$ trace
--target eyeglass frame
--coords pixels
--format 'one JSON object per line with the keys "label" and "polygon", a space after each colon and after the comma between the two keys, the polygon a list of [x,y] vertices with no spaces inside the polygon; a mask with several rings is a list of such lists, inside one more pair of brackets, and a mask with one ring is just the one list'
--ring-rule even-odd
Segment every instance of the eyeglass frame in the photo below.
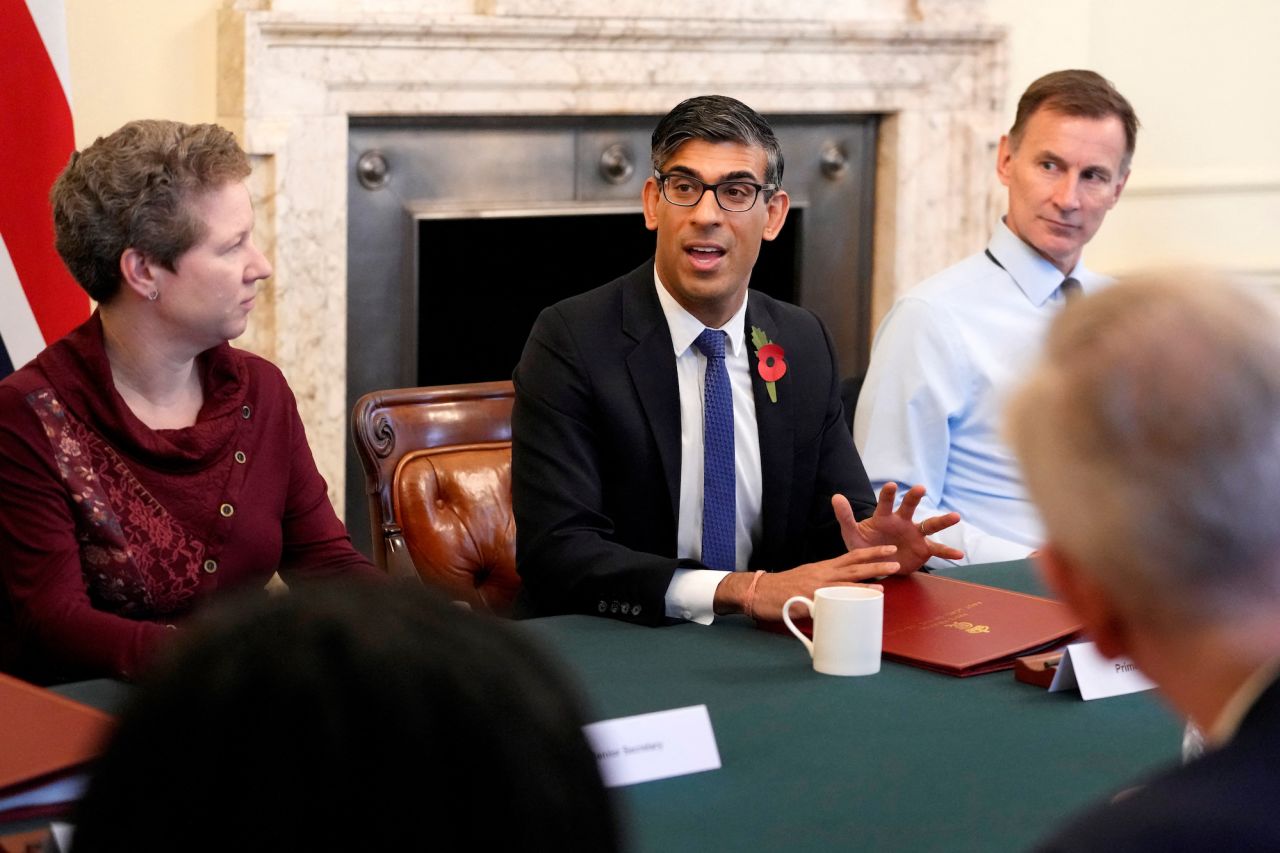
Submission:
{"label": "eyeglass frame", "polygon": [[[727,180],[712,184],[683,172],[662,173],[655,168],[654,176],[664,200],[676,206],[691,208],[699,205],[706,192],[710,191],[718,206],[726,212],[738,213],[751,211],[759,199],[762,192],[771,194],[781,188],[776,184],[761,184],[740,179]],[[756,191],[751,203],[748,207],[739,210],[735,210],[725,207],[718,195],[718,188],[733,184],[739,184],[752,187]],[[701,185],[703,189],[696,201],[686,204],[674,201],[668,197],[665,184],[666,179],[680,177]]]}

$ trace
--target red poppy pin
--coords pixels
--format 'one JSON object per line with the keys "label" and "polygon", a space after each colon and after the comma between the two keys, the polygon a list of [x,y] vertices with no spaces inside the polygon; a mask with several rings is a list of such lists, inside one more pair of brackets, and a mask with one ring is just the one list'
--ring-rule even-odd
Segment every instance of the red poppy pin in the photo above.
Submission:
{"label": "red poppy pin", "polygon": [[776,382],[786,374],[787,368],[784,349],[779,345],[770,341],[765,332],[757,326],[751,326],[751,339],[756,349],[757,363],[757,370],[761,378],[766,384],[766,388],[772,403],[777,403]]}

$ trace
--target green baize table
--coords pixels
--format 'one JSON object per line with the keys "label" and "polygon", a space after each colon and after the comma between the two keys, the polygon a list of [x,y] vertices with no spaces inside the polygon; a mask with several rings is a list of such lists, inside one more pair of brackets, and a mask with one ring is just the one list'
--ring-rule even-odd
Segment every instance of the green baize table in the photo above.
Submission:
{"label": "green baize table", "polygon": [[[1143,771],[1178,759],[1182,724],[1161,705],[1155,691],[1084,702],[1075,691],[1056,693],[1016,682],[1010,670],[962,679],[886,661],[877,676],[837,677],[814,673],[806,648],[796,639],[759,630],[740,617],[718,618],[713,626],[686,624],[654,629],[591,616],[567,616],[526,621],[518,625],[566,664],[587,697],[593,721],[699,704],[707,706],[721,756],[721,769],[617,789],[631,849],[659,851],[777,850],[994,851],[1025,849],[1078,808],[1121,789]],[[1020,561],[950,570],[948,576],[1035,594],[1043,591],[1029,562]]]}

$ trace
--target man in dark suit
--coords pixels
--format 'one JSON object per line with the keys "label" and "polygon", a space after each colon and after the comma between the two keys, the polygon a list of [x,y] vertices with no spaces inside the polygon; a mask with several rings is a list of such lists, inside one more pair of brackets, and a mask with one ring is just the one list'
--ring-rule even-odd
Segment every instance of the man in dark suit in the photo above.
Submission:
{"label": "man in dark suit", "polygon": [[877,504],[842,419],[835,352],[822,323],[809,312],[747,289],[762,240],[774,239],[785,222],[790,199],[781,187],[782,155],[772,130],[754,111],[732,98],[709,96],[685,100],[660,122],[653,135],[653,173],[644,186],[645,225],[658,233],[656,258],[616,281],[548,308],[538,317],[515,373],[516,400],[513,418],[513,494],[524,611],[535,613],[594,613],[645,624],[685,618],[709,624],[716,614],[743,612],[761,619],[779,619],[785,599],[826,585],[854,583],[897,571],[913,571],[932,555],[959,554],[925,538],[956,521],[954,514],[915,523],[911,516],[924,490],[913,488],[895,513],[892,489]]}
{"label": "man in dark suit", "polygon": [[1275,297],[1220,278],[1167,274],[1131,280],[1070,305],[1052,326],[1043,360],[1008,410],[1009,434],[1048,534],[1039,559],[1048,582],[1075,611],[1103,655],[1130,657],[1174,706],[1204,733],[1207,752],[1080,816],[1041,848],[1058,851],[1280,851],[1280,527],[1274,518],[1280,495],[1280,316]]}

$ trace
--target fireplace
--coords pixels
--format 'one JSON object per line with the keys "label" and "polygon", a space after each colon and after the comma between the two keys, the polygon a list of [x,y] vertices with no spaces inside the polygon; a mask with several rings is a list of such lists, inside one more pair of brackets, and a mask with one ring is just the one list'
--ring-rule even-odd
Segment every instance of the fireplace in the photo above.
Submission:
{"label": "fireplace", "polygon": [[[658,116],[520,118],[489,116],[405,120],[393,117],[353,119],[349,130],[347,337],[347,389],[348,407],[366,392],[388,387],[448,384],[509,378],[538,311],[562,298],[596,287],[634,268],[654,253],[654,235],[643,227],[640,188],[650,173],[649,136]],[[782,144],[792,211],[779,239],[763,244],[752,285],[773,296],[807,306],[822,316],[835,338],[846,377],[865,371],[870,332],[872,227],[874,194],[875,117],[820,115],[769,116]],[[364,483],[358,460],[347,454],[346,518],[356,543],[367,543]]]}
{"label": "fireplace", "polygon": [[[358,389],[435,381],[435,357],[416,332],[433,321],[417,310],[436,301],[414,275],[417,252],[456,237],[447,229],[479,220],[522,219],[526,230],[562,231],[576,215],[612,219],[644,248],[637,185],[647,173],[647,136],[655,120],[686,96],[715,92],[735,96],[801,137],[813,130],[815,151],[787,154],[788,190],[804,196],[804,171],[821,167],[829,124],[861,126],[862,141],[844,150],[858,199],[872,199],[848,224],[825,231],[817,222],[823,202],[810,196],[788,228],[797,246],[782,264],[797,270],[794,299],[815,309],[833,326],[846,374],[856,371],[870,328],[898,292],[983,245],[996,209],[992,143],[998,135],[1006,63],[1002,32],[981,22],[983,0],[865,0],[836,4],[805,0],[784,4],[728,0],[691,18],[686,4],[662,0],[615,0],[605,18],[586,0],[343,0],[226,0],[219,20],[219,121],[238,132],[255,165],[250,186],[258,213],[258,238],[277,270],[240,344],[278,362],[293,387],[315,456],[341,512],[353,468],[347,468],[349,404]],[[461,204],[446,193],[500,173],[481,136],[551,139],[562,169],[596,180],[587,195],[489,198]],[[424,129],[438,137],[465,137],[470,164],[434,174],[435,185],[400,192],[403,162],[391,136]],[[817,278],[850,283],[855,305],[829,303],[807,283],[817,261],[811,243],[856,245],[852,271],[817,272]],[[414,246],[409,262],[389,278],[365,279],[363,270],[391,243]],[[362,326],[365,307],[376,313],[390,291],[417,301],[414,310],[399,310],[375,333]],[[393,224],[347,244],[369,200]],[[596,177],[622,160],[610,140],[629,143],[634,172],[614,183]],[[352,351],[368,350],[376,370],[357,376]],[[388,182],[382,189],[349,188],[359,174],[375,186],[381,173]],[[548,304],[560,293],[552,289],[529,300]],[[591,270],[591,284],[602,283],[609,270]],[[363,503],[355,502],[349,514],[363,517]]]}

